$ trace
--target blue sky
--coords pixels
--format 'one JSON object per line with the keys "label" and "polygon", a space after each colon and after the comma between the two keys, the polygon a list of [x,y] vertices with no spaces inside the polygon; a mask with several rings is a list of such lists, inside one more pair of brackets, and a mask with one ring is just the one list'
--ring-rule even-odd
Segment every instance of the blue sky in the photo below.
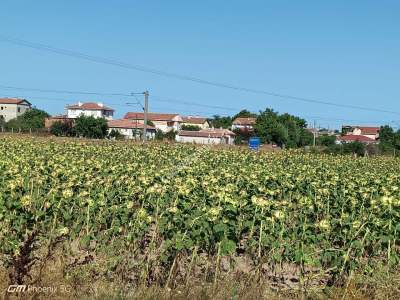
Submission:
{"label": "blue sky", "polygon": [[[301,116],[309,121],[316,120],[318,126],[337,127],[342,123],[377,124],[386,123],[400,127],[400,93],[399,89],[400,67],[400,1],[345,0],[329,1],[210,1],[101,1],[97,0],[41,1],[2,0],[0,6],[0,34],[63,48],[161,70],[244,87],[338,103],[378,108],[398,112],[394,114],[364,111],[313,104],[215,87],[97,63],[14,45],[0,40],[0,62],[1,70],[0,85],[49,89],[124,93],[150,91],[150,110],[160,112],[176,112],[184,114],[221,115],[234,114],[233,108],[255,111],[271,107],[280,112],[287,112]],[[128,107],[123,104],[132,101],[131,97],[74,95],[15,90],[0,88],[0,96],[15,96],[26,97],[37,106],[53,114],[62,113],[65,104],[79,101],[101,101],[115,107],[117,118],[130,110],[140,110],[138,106]],[[175,100],[227,107],[222,109],[180,104]]]}

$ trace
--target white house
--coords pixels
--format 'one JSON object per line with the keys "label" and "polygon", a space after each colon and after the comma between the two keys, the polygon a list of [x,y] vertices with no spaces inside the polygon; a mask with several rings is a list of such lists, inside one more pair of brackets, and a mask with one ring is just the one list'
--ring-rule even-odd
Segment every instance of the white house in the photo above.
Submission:
{"label": "white house", "polygon": [[[112,120],[108,121],[109,133],[113,130],[115,130],[122,134],[125,138],[130,139],[138,139],[143,135],[144,125],[145,124],[141,123],[131,120],[127,119],[124,119],[120,120]],[[155,127],[147,125],[147,137],[148,139],[152,139],[155,137],[156,129]]]}
{"label": "white house", "polygon": [[[181,125],[182,121],[182,117],[178,114],[153,113],[148,113],[147,116],[148,121],[150,121],[154,124],[155,128],[160,130],[165,133],[173,130],[176,131],[180,130]],[[130,120],[137,121],[143,124],[144,122],[144,112],[129,112],[125,114],[124,119],[128,119]]]}
{"label": "white house", "polygon": [[233,120],[232,125],[232,130],[238,129],[245,130],[253,130],[253,128],[256,122],[256,118],[252,117],[244,118],[240,117]]}
{"label": "white house", "polygon": [[108,120],[112,120],[114,111],[115,110],[111,108],[104,105],[103,103],[87,102],[85,103],[79,102],[76,104],[70,105],[66,107],[67,111],[67,118],[75,119],[82,115],[87,116],[92,116],[96,118],[100,118],[102,117]]}
{"label": "white house", "polygon": [[178,133],[175,138],[177,142],[185,143],[204,144],[222,144],[233,145],[235,133],[229,130],[225,129],[216,129],[210,128],[212,129],[203,129],[199,131],[185,131],[183,130]]}
{"label": "white house", "polygon": [[14,98],[0,98],[0,119],[2,119],[7,122],[12,119],[16,118],[31,109],[31,103],[28,101],[24,99]]}
{"label": "white house", "polygon": [[207,118],[196,116],[184,116],[186,117],[182,117],[182,124],[180,125],[192,126],[196,126],[200,128],[201,129],[205,129],[210,127],[209,122],[208,124]]}
{"label": "white house", "polygon": [[352,126],[346,125],[348,126],[342,126],[342,132],[346,135],[360,136],[364,136],[369,138],[373,140],[378,140],[379,136],[380,127],[362,126]]}

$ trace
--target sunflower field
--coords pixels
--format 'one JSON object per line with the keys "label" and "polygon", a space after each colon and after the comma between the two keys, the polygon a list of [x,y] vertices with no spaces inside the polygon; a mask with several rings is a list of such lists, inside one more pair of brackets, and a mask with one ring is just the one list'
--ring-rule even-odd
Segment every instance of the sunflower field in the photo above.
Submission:
{"label": "sunflower field", "polygon": [[[400,261],[400,159],[386,157],[358,158],[286,151],[278,152],[254,153],[246,150],[220,149],[190,145],[146,144],[29,138],[0,137],[0,267],[11,268],[13,262],[27,250],[23,246],[34,232],[35,250],[59,239],[65,256],[75,257],[70,264],[66,264],[66,274],[85,264],[94,267],[98,276],[118,274],[127,281],[166,284],[187,280],[192,276],[203,276],[206,281],[225,272],[238,271],[268,275],[279,269],[292,268],[302,276],[313,270],[330,278],[339,278],[360,267],[366,272],[373,272],[376,264],[397,265]],[[79,261],[78,252],[88,255]]]}

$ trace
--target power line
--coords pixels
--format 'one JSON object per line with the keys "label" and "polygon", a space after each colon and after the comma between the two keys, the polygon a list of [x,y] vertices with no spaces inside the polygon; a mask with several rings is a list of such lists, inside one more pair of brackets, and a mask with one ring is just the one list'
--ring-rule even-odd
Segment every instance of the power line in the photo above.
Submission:
{"label": "power line", "polygon": [[185,101],[169,98],[161,98],[158,96],[154,96],[153,94],[152,98],[153,100],[151,101],[161,102],[174,103],[192,106],[196,106],[200,107],[217,109],[235,111],[239,111],[242,109],[229,107],[223,106],[219,106],[203,104],[195,102],[191,102]]}
{"label": "power line", "polygon": [[114,93],[91,92],[85,91],[79,91],[61,90],[49,89],[33,88],[19,87],[3,85],[0,85],[0,88],[7,89],[18,90],[27,91],[31,91],[47,93],[69,94],[91,95],[108,96],[132,96],[132,94]]}
{"label": "power line", "polygon": [[[30,91],[46,93],[71,94],[110,96],[129,97],[133,97],[136,99],[136,103],[140,105],[143,109],[143,105],[138,98],[137,95],[142,93],[129,93],[104,92],[82,91],[60,90],[37,88],[16,87],[14,86],[0,85],[0,88],[17,90],[22,91]],[[152,102],[170,103],[174,103],[183,105],[196,106],[200,107],[205,108],[217,109],[227,111],[233,111],[237,112],[241,110],[241,108],[226,107],[222,106],[209,105],[196,102],[186,101],[180,100],[175,98],[165,97],[161,97],[157,95],[152,96]],[[332,121],[341,121],[352,122],[369,123],[363,120],[352,119],[338,118],[332,118],[317,116],[304,116],[305,118],[314,119],[318,119]],[[45,99],[54,100],[57,98],[51,97],[53,98],[38,96],[31,96],[32,98],[39,99]],[[110,102],[104,104],[111,104],[115,106],[121,106],[125,107],[125,104],[121,104]],[[211,114],[209,112],[188,110],[184,110],[188,112],[203,113]],[[70,102],[70,100],[62,99],[63,101]],[[375,121],[370,123],[380,123]]]}
{"label": "power line", "polygon": [[356,119],[335,118],[334,118],[318,116],[309,116],[305,115],[307,116],[303,116],[303,118],[312,119],[322,120],[329,121],[339,121],[348,122],[352,122],[365,123],[363,124],[369,123],[373,124],[374,123],[379,123],[383,121],[368,121]]}
{"label": "power line", "polygon": [[[39,96],[30,94],[17,95],[13,94],[6,94],[2,93],[1,96],[6,97],[21,98],[25,98],[34,99],[37,101],[45,100],[50,101],[56,101],[66,103],[72,103],[71,99],[62,98],[54,97]],[[138,105],[141,109],[145,108],[136,96],[136,101],[133,102],[117,103],[106,101],[100,101],[102,102],[106,105],[111,106],[116,106],[128,108],[133,106],[134,105]],[[181,112],[183,112],[191,114],[201,114],[212,115],[216,113],[208,111],[189,110],[175,109]],[[165,107],[161,106],[153,105],[154,109],[159,110],[164,110],[168,109],[171,110],[171,107]],[[125,96],[129,96],[128,94]]]}
{"label": "power line", "polygon": [[[113,92],[109,93],[88,91],[78,91],[62,90],[52,89],[32,88],[20,87],[4,85],[0,85],[0,88],[11,90],[28,91],[46,93],[68,94],[85,95],[109,96],[128,97],[134,97],[140,102],[137,98],[137,95],[144,93],[129,93],[131,94],[124,93],[117,93]],[[185,101],[169,98],[164,98],[157,96],[152,96],[152,101],[159,102],[175,103],[180,104],[186,105],[197,106],[207,108],[237,111],[241,110],[238,108],[227,107],[221,106],[209,105],[195,102]]]}
{"label": "power line", "polygon": [[[121,93],[107,93],[95,92],[79,91],[57,90],[50,90],[38,88],[32,88],[12,87],[8,86],[5,88],[19,89],[17,90],[28,91],[42,92],[46,93],[49,92],[73,94],[108,95],[123,95],[123,97],[134,97],[136,101],[134,102],[117,103],[108,101],[100,101],[105,104],[111,106],[128,107],[132,107],[132,105],[138,105],[143,109],[144,109],[143,105],[136,95],[141,93],[133,93],[129,94]],[[238,112],[242,109],[237,108],[217,106],[207,105],[194,102],[183,101],[172,98],[166,98],[158,96],[152,96],[157,98],[151,101],[158,102],[175,103],[183,105],[189,105],[215,109],[215,108]],[[352,122],[367,124],[366,123],[374,124],[381,123],[381,121],[368,121],[355,119],[335,118],[311,115],[304,115],[300,117],[307,119],[331,121]],[[184,112],[190,114],[213,116],[211,115],[229,115],[227,114],[215,113],[215,111],[194,110],[182,109],[172,109],[168,107],[156,105],[152,105],[153,108],[157,110],[164,110]],[[39,100],[60,101],[66,103],[71,103],[70,99],[54,97],[39,96],[30,94],[19,95],[3,94],[2,95],[7,97],[28,98]],[[389,121],[385,121],[391,123],[400,122],[395,120],[391,120]],[[5,86],[0,85],[0,88]]]}
{"label": "power line", "polygon": [[[117,103],[109,101],[103,102],[107,105],[125,107],[129,107],[133,104],[137,104],[143,109],[143,105],[137,96],[144,93],[113,93],[86,91],[80,91],[60,90],[37,88],[31,88],[0,85],[0,88],[17,90],[20,91],[32,91],[42,93],[72,94],[93,95],[127,97],[135,97],[135,103],[129,102],[121,103]],[[204,108],[218,109],[222,110],[240,112],[240,108],[227,107],[203,104],[202,103],[179,100],[174,98],[156,96],[152,96],[152,102],[173,103],[190,106],[198,106]],[[352,122],[365,123],[381,123],[378,121],[367,121],[355,119],[335,118],[317,116],[303,115],[302,118],[309,119],[314,119],[330,121]],[[70,99],[31,95],[27,96],[5,95],[3,96],[16,97],[28,97],[40,100],[62,101],[67,103],[72,101]],[[177,111],[183,111],[190,114],[222,115],[216,112],[181,109],[174,109]],[[171,110],[171,107],[156,106],[152,105],[157,109]],[[229,114],[221,114],[225,116]],[[396,121],[388,121],[393,123]]]}
{"label": "power line", "polygon": [[382,109],[346,104],[342,104],[315,99],[289,95],[263,90],[249,88],[218,82],[212,81],[190,76],[167,72],[161,70],[150,68],[144,66],[131,64],[116,60],[102,57],[89,55],[84,53],[55,47],[48,45],[39,43],[35,43],[20,39],[3,35],[0,35],[0,40],[2,40],[17,45],[32,48],[38,50],[45,51],[95,62],[105,64],[112,65],[128,69],[154,74],[160,76],[195,82],[201,84],[245,92],[257,94],[261,94],[288,100],[299,101],[309,103],[354,109],[358,110],[371,111],[400,115],[400,112],[391,111]]}

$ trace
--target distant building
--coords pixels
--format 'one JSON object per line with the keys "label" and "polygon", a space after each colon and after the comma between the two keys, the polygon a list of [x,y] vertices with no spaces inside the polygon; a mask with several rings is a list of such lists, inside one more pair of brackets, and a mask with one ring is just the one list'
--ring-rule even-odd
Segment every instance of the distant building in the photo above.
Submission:
{"label": "distant building", "polygon": [[317,137],[319,136],[319,130],[316,128],[306,128],[306,130]]}
{"label": "distant building", "polygon": [[106,119],[107,120],[111,120],[113,117],[114,109],[111,108],[104,105],[103,103],[87,102],[85,103],[79,102],[76,104],[70,105],[66,107],[67,111],[67,118],[75,119],[82,115],[87,116],[92,116],[96,118],[100,118],[102,117]]}
{"label": "distant building", "polygon": [[[154,124],[155,128],[160,130],[165,133],[171,131],[179,131],[182,123],[182,117],[178,114],[156,113],[148,113],[147,116],[148,121],[150,121]],[[138,123],[144,124],[144,112],[129,112],[125,114],[124,119],[130,119],[128,120],[138,121]]]}
{"label": "distant building", "polygon": [[335,135],[338,133],[333,130],[326,129],[312,128],[306,128],[306,130],[317,137],[323,136],[326,135],[330,136]]}
{"label": "distant building", "polygon": [[364,136],[374,140],[378,140],[379,139],[379,135],[380,127],[354,126],[345,125],[343,126],[342,127],[342,134],[345,135]]}
{"label": "distant building", "polygon": [[359,142],[367,144],[374,144],[378,143],[378,141],[374,139],[367,136],[362,135],[346,134],[348,135],[338,136],[336,142],[338,144],[342,144],[354,142]]}
{"label": "distant building", "polygon": [[45,128],[49,129],[55,122],[59,122],[70,125],[72,127],[74,124],[75,119],[71,118],[68,118],[67,115],[57,115],[51,117],[45,118]]}
{"label": "distant building", "polygon": [[196,116],[184,116],[186,117],[182,117],[182,123],[181,125],[193,126],[197,126],[201,129],[205,129],[210,127],[209,122],[208,124],[207,118]]}
{"label": "distant building", "polygon": [[28,101],[24,99],[14,98],[0,98],[0,119],[2,119],[7,122],[23,114],[27,111],[31,109],[31,103]]}
{"label": "distant building", "polygon": [[229,130],[225,129],[212,129],[203,129],[199,131],[185,131],[183,130],[178,133],[175,138],[177,142],[185,143],[204,144],[223,144],[232,145],[234,140],[235,133]]}
{"label": "distant building", "polygon": [[254,126],[256,122],[256,118],[254,117],[250,117],[244,118],[240,117],[233,120],[232,125],[232,130],[240,129],[241,130],[246,130],[250,131],[254,129]]}
{"label": "distant building", "polygon": [[[117,131],[125,137],[125,138],[130,139],[139,139],[143,134],[144,127],[144,123],[140,123],[133,120],[125,119],[121,119],[123,120],[112,120],[108,121],[109,133],[113,130]],[[155,137],[156,129],[155,127],[147,125],[147,137],[148,139],[152,139]]]}

